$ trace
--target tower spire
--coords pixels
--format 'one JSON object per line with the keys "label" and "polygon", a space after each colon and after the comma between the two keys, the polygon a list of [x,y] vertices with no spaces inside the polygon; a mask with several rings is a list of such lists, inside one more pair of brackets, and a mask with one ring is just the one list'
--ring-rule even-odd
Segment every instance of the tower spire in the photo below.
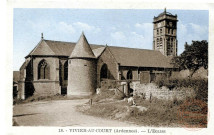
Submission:
{"label": "tower spire", "polygon": [[70,56],[70,58],[96,58],[94,55],[94,54],[85,36],[83,32],[82,33],[72,52]]}

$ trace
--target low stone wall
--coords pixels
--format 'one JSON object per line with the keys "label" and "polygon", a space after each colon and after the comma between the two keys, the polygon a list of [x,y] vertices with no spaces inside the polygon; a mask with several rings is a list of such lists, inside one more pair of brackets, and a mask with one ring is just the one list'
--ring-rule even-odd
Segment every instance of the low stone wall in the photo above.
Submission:
{"label": "low stone wall", "polygon": [[155,97],[159,99],[170,100],[172,100],[176,98],[178,100],[183,100],[187,98],[188,97],[194,97],[195,95],[195,93],[193,89],[191,88],[186,88],[174,89],[170,90],[166,87],[159,88],[156,84],[152,83],[144,84],[140,84],[140,82],[132,82],[130,85],[133,90],[134,90],[133,95],[134,96],[140,96],[145,99],[148,100],[153,97]]}
{"label": "low stone wall", "polygon": [[116,88],[119,84],[116,80],[111,80],[105,79],[107,80],[101,81],[101,89],[112,89]]}

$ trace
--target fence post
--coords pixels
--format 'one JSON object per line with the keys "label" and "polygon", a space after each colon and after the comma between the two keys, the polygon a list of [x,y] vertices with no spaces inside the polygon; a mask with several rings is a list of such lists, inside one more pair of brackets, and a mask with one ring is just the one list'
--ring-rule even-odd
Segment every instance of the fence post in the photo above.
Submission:
{"label": "fence post", "polygon": [[92,106],[92,99],[90,99],[89,102],[90,106]]}
{"label": "fence post", "polygon": [[150,91],[150,104],[152,101],[152,93]]}

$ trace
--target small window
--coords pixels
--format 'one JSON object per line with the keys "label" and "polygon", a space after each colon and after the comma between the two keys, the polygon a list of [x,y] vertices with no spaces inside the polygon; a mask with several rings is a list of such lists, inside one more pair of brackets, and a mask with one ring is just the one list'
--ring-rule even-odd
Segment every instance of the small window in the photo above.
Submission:
{"label": "small window", "polygon": [[160,34],[162,34],[162,29],[160,29]]}
{"label": "small window", "polygon": [[157,35],[159,35],[159,30],[157,28]]}

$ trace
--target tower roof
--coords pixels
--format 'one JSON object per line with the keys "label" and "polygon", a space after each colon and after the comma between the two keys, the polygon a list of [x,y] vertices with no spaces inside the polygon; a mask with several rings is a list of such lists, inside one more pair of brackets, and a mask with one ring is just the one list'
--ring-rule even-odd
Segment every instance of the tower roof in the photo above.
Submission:
{"label": "tower roof", "polygon": [[82,33],[77,43],[76,44],[76,45],[69,58],[96,58],[90,46],[89,45],[89,44],[84,34],[85,33]]}
{"label": "tower roof", "polygon": [[154,19],[153,23],[159,22],[163,20],[167,20],[165,19],[169,20],[174,21],[179,21],[177,19],[177,15],[176,14],[174,15],[166,11],[166,7],[163,12],[158,15],[157,17],[155,16],[154,15]]}
{"label": "tower roof", "polygon": [[165,15],[166,15],[175,16],[173,15],[169,12],[166,11],[166,7],[164,10],[165,11],[161,13],[157,16],[159,17]]}

